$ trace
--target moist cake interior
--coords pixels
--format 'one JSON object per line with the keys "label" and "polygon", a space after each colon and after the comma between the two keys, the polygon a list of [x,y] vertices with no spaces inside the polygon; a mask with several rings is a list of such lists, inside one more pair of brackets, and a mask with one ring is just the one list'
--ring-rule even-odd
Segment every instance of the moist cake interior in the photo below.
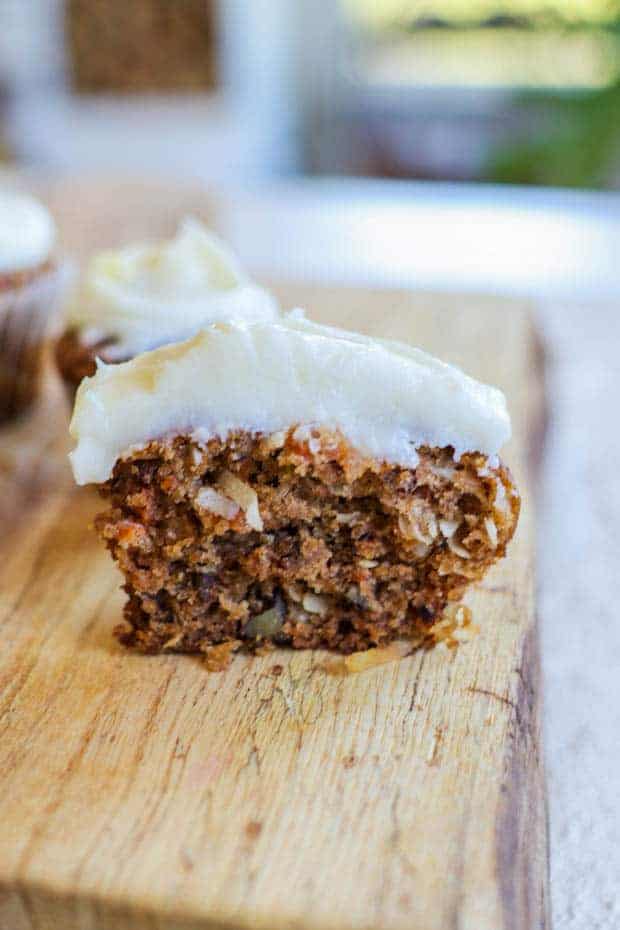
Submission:
{"label": "moist cake interior", "polygon": [[503,556],[517,521],[520,501],[507,468],[479,453],[464,454],[457,463],[452,448],[420,448],[417,468],[404,468],[359,455],[337,431],[299,426],[269,435],[241,431],[202,443],[190,434],[153,441],[117,462],[111,478],[100,488],[109,505],[95,523],[123,573],[128,597],[122,641],[143,651],[204,651],[213,645],[234,640],[251,648],[267,642],[299,648],[326,647],[347,653],[417,635],[438,620],[449,601],[459,599],[468,583],[480,579],[492,563]]}

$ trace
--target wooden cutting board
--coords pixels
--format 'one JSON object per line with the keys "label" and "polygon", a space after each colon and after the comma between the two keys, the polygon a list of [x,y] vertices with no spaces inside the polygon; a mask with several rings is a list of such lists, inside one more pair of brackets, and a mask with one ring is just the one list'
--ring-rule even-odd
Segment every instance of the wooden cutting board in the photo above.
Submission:
{"label": "wooden cutting board", "polygon": [[259,930],[532,930],[549,926],[545,805],[539,723],[540,689],[534,602],[532,476],[541,428],[541,372],[530,320],[523,306],[503,300],[289,286],[278,289],[286,305],[304,304],[316,319],[391,337],[411,340],[507,391],[516,436],[505,454],[525,495],[522,518],[508,556],[467,599],[481,634],[455,651],[426,651],[358,674],[335,675],[326,654],[279,651],[261,658],[236,657],[227,671],[209,674],[197,657],[144,657],[123,651],[111,634],[123,608],[118,573],[89,526],[99,504],[92,491],[73,488],[65,457],[67,412],[58,385],[50,382],[42,405],[29,420],[0,435],[0,930],[231,930],[250,927]]}

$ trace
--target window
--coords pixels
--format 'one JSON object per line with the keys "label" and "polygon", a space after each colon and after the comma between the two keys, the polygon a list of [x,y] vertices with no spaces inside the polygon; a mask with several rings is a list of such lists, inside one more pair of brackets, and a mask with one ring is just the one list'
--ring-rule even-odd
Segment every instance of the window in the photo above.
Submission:
{"label": "window", "polygon": [[341,108],[336,121],[340,140],[337,157],[343,170],[371,174],[417,177],[486,179],[595,186],[614,182],[620,157],[620,0],[412,0],[341,0],[347,49],[341,73]]}

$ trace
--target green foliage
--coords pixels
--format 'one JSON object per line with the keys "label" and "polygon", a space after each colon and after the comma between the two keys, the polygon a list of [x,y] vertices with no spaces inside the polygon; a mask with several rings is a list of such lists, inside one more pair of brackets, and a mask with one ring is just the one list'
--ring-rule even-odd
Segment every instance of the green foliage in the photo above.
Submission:
{"label": "green foliage", "polygon": [[522,137],[511,143],[504,144],[491,154],[485,175],[493,181],[573,187],[607,187],[613,181],[613,173],[620,159],[620,82],[602,90],[574,95],[534,92],[520,95],[516,104],[522,125],[528,127]]}

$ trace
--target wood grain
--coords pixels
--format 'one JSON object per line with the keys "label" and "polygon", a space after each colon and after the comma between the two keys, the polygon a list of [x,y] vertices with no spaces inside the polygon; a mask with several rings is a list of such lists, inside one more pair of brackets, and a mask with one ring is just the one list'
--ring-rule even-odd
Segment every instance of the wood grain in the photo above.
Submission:
{"label": "wood grain", "polygon": [[[420,652],[401,661],[345,678],[328,673],[325,654],[279,652],[258,659],[237,657],[226,672],[209,675],[199,659],[175,656],[145,657],[124,652],[111,636],[122,606],[118,573],[88,526],[98,506],[93,493],[73,488],[66,464],[62,400],[57,396],[31,423],[5,433],[3,490],[14,501],[0,549],[0,930],[207,930],[242,928],[294,930],[527,930],[548,927],[545,806],[539,725],[540,696],[533,586],[533,513],[527,459],[540,414],[539,378],[529,317],[523,307],[499,300],[286,286],[278,289],[285,304],[304,304],[315,318],[418,343],[507,390],[516,434],[506,455],[524,492],[523,516],[508,556],[468,598],[482,634],[455,652]],[[30,436],[27,490],[18,472],[25,432]]]}

